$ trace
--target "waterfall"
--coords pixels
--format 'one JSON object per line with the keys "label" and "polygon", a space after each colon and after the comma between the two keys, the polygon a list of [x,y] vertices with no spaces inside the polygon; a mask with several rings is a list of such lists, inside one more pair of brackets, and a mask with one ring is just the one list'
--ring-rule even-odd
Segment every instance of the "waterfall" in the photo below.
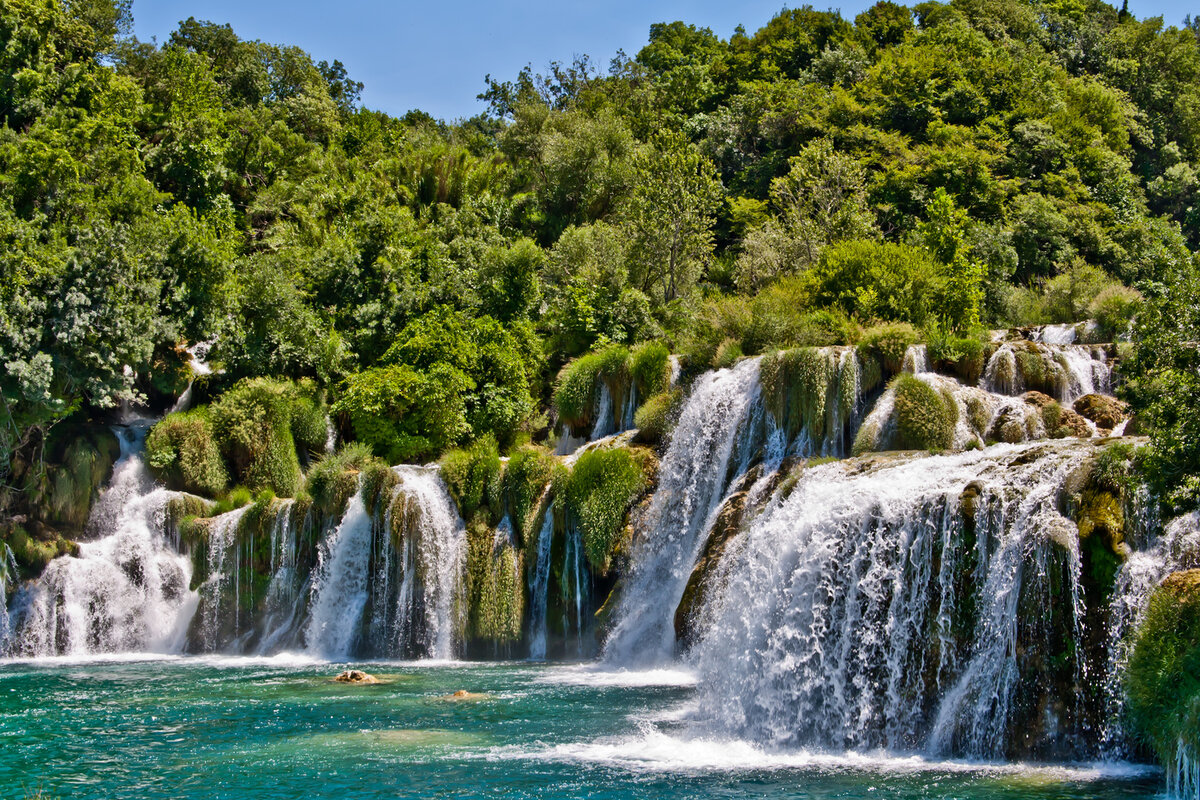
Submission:
{"label": "waterfall", "polygon": [[299,529],[293,518],[295,500],[276,501],[270,536],[270,578],[264,598],[258,653],[264,654],[276,651],[296,639],[296,628],[304,595],[303,588],[304,579],[299,571]]}
{"label": "waterfall", "polygon": [[240,633],[241,603],[241,562],[237,550],[237,536],[239,524],[250,507],[245,506],[214,518],[211,522],[207,539],[207,577],[199,590],[200,595],[199,648],[209,653],[223,649]]}
{"label": "waterfall", "polygon": [[306,648],[310,653],[333,660],[350,658],[353,647],[358,643],[361,620],[368,596],[369,560],[372,541],[371,519],[360,489],[351,500],[339,525],[321,544],[312,592],[311,614],[305,633]]}
{"label": "waterfall", "polygon": [[1018,395],[1030,389],[1041,391],[1068,405],[1081,396],[1094,393],[1110,394],[1112,390],[1112,371],[1103,347],[1069,344],[1047,344],[1024,341],[1002,343],[989,359],[979,386],[990,392],[1008,395]]}
{"label": "waterfall", "polygon": [[593,441],[603,438],[612,433],[613,411],[614,402],[612,394],[606,383],[600,380],[599,398],[595,413],[595,421],[589,439]]}
{"label": "waterfall", "polygon": [[402,594],[400,602],[408,604],[397,613],[411,620],[414,626],[419,623],[424,634],[418,646],[430,658],[449,659],[454,657],[464,618],[462,595],[467,550],[465,525],[436,468],[398,466],[393,469],[400,479],[399,491],[411,504],[412,523],[406,532],[406,547],[412,547],[411,558],[405,568],[410,594]]}
{"label": "waterfall", "polygon": [[552,501],[546,505],[543,514],[543,521],[538,533],[536,562],[529,591],[530,595],[529,613],[530,623],[530,659],[536,661],[545,660],[547,648],[547,635],[546,616],[548,609],[551,549],[554,529],[554,506]]}
{"label": "waterfall", "polygon": [[[732,368],[709,373],[699,378],[681,413],[659,471],[659,481],[645,518],[639,521],[633,547],[632,569],[615,612],[616,624],[605,646],[605,656],[608,661],[625,664],[659,660],[669,657],[675,644],[671,620],[713,516],[732,477],[730,472],[740,435],[756,407],[761,410],[758,359],[748,359]],[[748,460],[751,454],[743,452],[742,457]]]}
{"label": "waterfall", "polygon": [[915,374],[924,373],[929,371],[927,348],[925,344],[913,344],[908,347],[903,358],[902,367],[903,372]]}
{"label": "waterfall", "polygon": [[141,457],[146,429],[145,423],[116,428],[122,449],[109,488],[100,496],[85,527],[92,540],[79,543],[79,557],[54,558],[38,580],[21,586],[13,600],[10,651],[27,656],[138,651],[175,652],[180,649],[198,598],[188,588],[191,577],[190,561],[173,550],[165,534],[166,505],[173,493],[154,486]]}
{"label": "waterfall", "polygon": [[8,592],[10,587],[18,578],[17,564],[11,549],[6,543],[0,543],[0,595],[0,655],[9,652],[11,632],[7,604]]}
{"label": "waterfall", "polygon": [[[1084,624],[1078,537],[1074,524],[1060,514],[1057,503],[1065,479],[1092,449],[1080,441],[1005,446],[952,456],[924,457],[896,454],[808,467],[790,493],[780,491],[745,529],[713,575],[703,634],[691,654],[702,677],[699,723],[708,731],[747,737],[771,746],[888,749],[993,758],[1020,752],[1085,753],[1084,724],[1064,695],[1065,710],[1047,704],[1047,699],[1076,690],[1087,668],[1072,648]],[[1013,742],[1025,733],[1031,742]]]}

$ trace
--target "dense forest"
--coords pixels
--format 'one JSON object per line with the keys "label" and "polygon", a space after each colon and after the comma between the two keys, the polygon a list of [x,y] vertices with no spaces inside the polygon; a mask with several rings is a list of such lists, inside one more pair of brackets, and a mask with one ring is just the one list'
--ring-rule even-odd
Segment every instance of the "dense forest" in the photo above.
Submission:
{"label": "dense forest", "polygon": [[934,355],[978,353],[992,328],[1094,319],[1099,340],[1122,339],[1122,391],[1152,443],[1139,460],[1166,503],[1180,509],[1200,501],[1200,306],[1200,21],[1139,20],[1098,0],[880,2],[853,19],[807,7],[783,11],[753,33],[739,27],[728,39],[682,21],[654,25],[636,56],[619,55],[603,70],[586,58],[482,82],[486,114],[448,123],[414,110],[400,119],[360,106],[361,87],[340,62],[317,62],[298,48],[241,39],[229,26],[188,18],[161,44],[132,38],[129,0],[7,0],[0,9],[0,395],[0,523],[19,557],[33,563],[67,547],[116,451],[94,425],[141,406],[161,415],[191,385],[192,410],[167,417],[148,441],[149,464],[175,487],[218,498],[237,487],[289,496],[300,490],[301,469],[325,450],[327,408],[338,440],[393,463],[433,461],[451,448],[477,446],[503,454],[589,423],[591,389],[606,369],[628,369],[646,392],[638,427],[663,427],[674,403],[662,377],[667,352],[678,354],[685,377],[780,347],[868,343],[884,348],[925,340]]}

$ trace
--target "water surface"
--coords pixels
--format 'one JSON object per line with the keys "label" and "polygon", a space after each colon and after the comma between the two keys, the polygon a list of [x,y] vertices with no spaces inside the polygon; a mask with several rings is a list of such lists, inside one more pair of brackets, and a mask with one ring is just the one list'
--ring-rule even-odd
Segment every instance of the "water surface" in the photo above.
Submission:
{"label": "water surface", "polygon": [[[694,679],[685,671],[604,672],[590,666],[408,662],[357,664],[383,680],[378,686],[347,686],[331,680],[344,666],[286,656],[276,658],[48,659],[0,663],[0,736],[5,744],[0,766],[0,797],[20,797],[38,791],[66,798],[458,797],[659,798],[1148,798],[1162,791],[1160,772],[1125,764],[1050,766],[943,762],[877,753],[826,754],[802,751],[767,752],[748,743],[707,739],[687,721],[694,699]],[[457,690],[472,693],[465,699],[447,699]]]}

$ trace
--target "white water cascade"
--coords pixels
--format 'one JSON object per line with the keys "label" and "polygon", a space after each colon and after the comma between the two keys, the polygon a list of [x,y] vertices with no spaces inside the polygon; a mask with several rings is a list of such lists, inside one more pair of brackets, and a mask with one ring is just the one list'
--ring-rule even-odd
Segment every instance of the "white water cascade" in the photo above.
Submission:
{"label": "white water cascade", "polygon": [[[713,516],[732,478],[749,467],[750,452],[737,453],[739,440],[756,409],[761,410],[758,359],[747,359],[731,369],[709,373],[699,378],[682,412],[659,470],[659,481],[645,518],[638,522],[634,545],[632,574],[628,578],[615,613],[617,622],[604,648],[605,659],[620,664],[646,663],[669,658],[674,649],[673,616]],[[737,456],[746,462],[738,469]]]}
{"label": "white water cascade", "polygon": [[406,541],[405,584],[398,597],[397,617],[409,619],[423,631],[417,646],[428,658],[449,659],[455,656],[465,610],[462,600],[467,550],[465,525],[436,468],[407,466],[393,467],[401,482],[396,491],[402,493],[408,503],[405,513],[411,515],[412,524],[407,526]]}
{"label": "white water cascade", "polygon": [[322,542],[312,590],[311,614],[305,633],[306,648],[311,654],[333,660],[343,660],[351,656],[353,647],[357,644],[361,620],[368,596],[370,574],[368,569],[372,542],[371,520],[360,489],[352,498],[341,521],[333,533]]}
{"label": "white water cascade", "polygon": [[529,651],[530,659],[536,661],[545,660],[547,651],[547,627],[546,620],[551,567],[550,563],[554,525],[554,507],[551,501],[543,511],[542,524],[538,533],[536,562],[530,587],[529,617],[530,621],[530,640]]}
{"label": "white water cascade", "polygon": [[147,426],[134,425],[117,428],[121,449],[109,488],[99,498],[86,527],[89,535],[97,538],[79,543],[79,556],[54,558],[38,580],[22,586],[12,601],[10,651],[23,656],[72,655],[117,652],[177,652],[182,648],[187,629],[197,604],[197,594],[188,590],[192,566],[187,558],[177,553],[165,534],[166,505],[173,493],[154,485],[140,456]]}
{"label": "white water cascade", "polygon": [[[1059,490],[1090,447],[1077,441],[996,447],[952,456],[888,455],[807,468],[787,497],[776,495],[728,550],[714,577],[702,635],[691,654],[702,677],[699,722],[705,730],[749,738],[768,745],[911,751],[990,758],[1011,756],[1015,730],[1034,738],[1020,745],[1034,752],[1072,752],[1085,722],[1041,703],[1060,686],[1079,686],[1085,668],[1082,659],[1068,652],[1071,642],[1079,642],[1087,614],[1080,589],[1080,554],[1076,526],[1058,510]],[[1030,666],[1037,659],[1060,664],[1054,669]],[[1046,673],[1052,671],[1060,682],[1049,688]]]}

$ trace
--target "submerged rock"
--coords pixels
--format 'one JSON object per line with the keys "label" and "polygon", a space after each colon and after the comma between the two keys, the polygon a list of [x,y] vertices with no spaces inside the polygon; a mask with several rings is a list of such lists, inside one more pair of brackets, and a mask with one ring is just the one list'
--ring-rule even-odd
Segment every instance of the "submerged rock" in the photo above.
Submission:
{"label": "submerged rock", "polygon": [[466,690],[458,690],[453,693],[441,696],[436,699],[449,702],[461,702],[478,701],[490,699],[491,695],[483,693],[470,692]]}
{"label": "submerged rock", "polygon": [[381,682],[374,676],[360,670],[345,670],[333,679],[337,682],[357,684],[363,685],[376,684]]}

